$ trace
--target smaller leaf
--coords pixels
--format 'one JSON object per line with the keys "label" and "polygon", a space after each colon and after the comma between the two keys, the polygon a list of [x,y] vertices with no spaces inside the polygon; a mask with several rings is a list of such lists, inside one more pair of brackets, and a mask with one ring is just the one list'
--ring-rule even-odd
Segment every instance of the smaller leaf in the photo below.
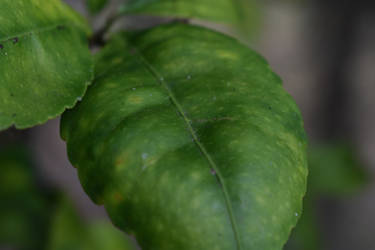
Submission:
{"label": "smaller leaf", "polygon": [[212,21],[226,22],[233,23],[237,23],[239,19],[239,8],[237,1],[227,0],[191,0],[187,1],[183,0],[130,0],[124,4],[120,10],[121,13],[134,14],[144,14],[168,17],[183,18],[194,18]]}
{"label": "smaller leaf", "polygon": [[93,74],[93,66],[92,57],[89,50],[87,36],[90,32],[87,23],[74,11],[70,7],[58,0],[16,0],[2,0],[0,10],[0,130],[6,129],[11,126],[22,129],[41,124],[59,115],[67,108],[73,107],[83,96],[87,87],[91,82]]}
{"label": "smaller leaf", "polygon": [[239,35],[245,39],[253,39],[259,30],[262,18],[261,19],[262,6],[258,1],[254,0],[191,0],[187,1],[181,0],[130,0],[123,4],[119,11],[120,14],[143,15],[182,19],[192,19],[197,23],[206,25],[210,25],[207,21],[227,25],[231,30],[238,31]]}
{"label": "smaller leaf", "polygon": [[89,11],[93,14],[95,14],[99,12],[108,4],[108,0],[87,0],[87,4]]}

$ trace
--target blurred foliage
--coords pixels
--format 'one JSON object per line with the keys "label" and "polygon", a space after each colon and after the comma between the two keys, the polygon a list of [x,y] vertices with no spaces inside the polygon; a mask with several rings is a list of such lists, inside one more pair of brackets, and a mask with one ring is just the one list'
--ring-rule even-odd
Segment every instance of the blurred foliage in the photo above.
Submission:
{"label": "blurred foliage", "polygon": [[239,27],[240,35],[247,39],[253,40],[260,30],[263,21],[264,7],[264,2],[259,0],[235,0],[237,3],[238,12],[240,16],[240,20]]}
{"label": "blurred foliage", "polygon": [[301,218],[291,236],[284,250],[320,250],[324,244],[321,239],[316,208],[321,197],[340,198],[353,194],[367,183],[366,174],[353,148],[343,143],[330,144],[311,147],[309,153],[309,177],[307,193],[304,200],[304,211]]}
{"label": "blurred foliage", "polygon": [[310,190],[316,194],[334,196],[339,196],[351,194],[356,191],[366,183],[366,176],[364,169],[355,153],[355,149],[347,145],[337,143],[339,144],[334,144],[314,147],[310,150],[309,159],[310,170],[309,184]]}
{"label": "blurred foliage", "polygon": [[130,240],[125,234],[118,230],[108,221],[98,221],[87,224],[83,222],[77,214],[69,201],[65,199],[63,200],[58,208],[52,225],[49,245],[47,249],[50,250],[130,250],[135,249]]}
{"label": "blurred foliage", "polygon": [[0,205],[0,247],[11,246],[17,249],[43,249],[45,239],[48,233],[48,226],[50,219],[50,213],[53,208],[54,194],[43,191],[36,185],[33,167],[30,163],[28,154],[24,148],[9,147],[0,151]]}
{"label": "blurred foliage", "polygon": [[0,150],[0,156],[0,245],[0,249],[34,250],[42,250],[42,249],[53,250],[130,250],[135,249],[127,236],[118,230],[109,221],[98,221],[88,224],[84,223],[76,213],[69,201],[65,198],[61,198],[61,194],[57,192],[47,191],[37,185],[34,169],[27,151],[24,147],[9,147]]}

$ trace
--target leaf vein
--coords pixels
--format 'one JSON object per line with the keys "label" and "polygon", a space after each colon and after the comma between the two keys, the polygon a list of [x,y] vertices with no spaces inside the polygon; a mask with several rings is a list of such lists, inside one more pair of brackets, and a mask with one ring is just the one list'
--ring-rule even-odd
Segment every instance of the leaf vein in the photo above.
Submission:
{"label": "leaf vein", "polygon": [[138,55],[139,60],[152,75],[153,75],[163,88],[165,88],[172,102],[175,106],[177,110],[185,122],[192,137],[194,141],[214,171],[217,179],[224,194],[226,205],[229,216],[234,234],[238,250],[242,250],[238,228],[234,215],[232,206],[227,188],[223,177],[221,173],[216,164],[204,146],[200,141],[196,133],[191,125],[191,121],[185,114],[182,107],[177,100],[172,91],[165,82],[165,78],[152,66],[134,46],[133,47],[134,54]]}

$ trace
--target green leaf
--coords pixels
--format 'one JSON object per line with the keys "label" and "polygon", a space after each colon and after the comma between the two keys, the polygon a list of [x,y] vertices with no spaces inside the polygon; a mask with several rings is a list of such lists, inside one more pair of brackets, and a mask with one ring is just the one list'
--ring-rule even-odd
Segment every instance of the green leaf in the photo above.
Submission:
{"label": "green leaf", "polygon": [[87,0],[87,2],[88,8],[91,13],[95,14],[99,12],[108,4],[108,0]]}
{"label": "green leaf", "polygon": [[190,1],[182,0],[130,0],[125,3],[120,10],[120,13],[131,14],[143,14],[160,16],[182,18],[194,18],[212,21],[226,22],[233,23],[238,23],[239,20],[242,13],[241,6],[242,0],[188,0]]}
{"label": "green leaf", "polygon": [[14,125],[18,128],[27,128],[44,122],[59,115],[67,108],[73,107],[78,100],[83,96],[92,78],[93,65],[86,37],[90,33],[86,23],[69,7],[58,0],[16,0],[2,0],[0,11],[0,131]]}
{"label": "green leaf", "polygon": [[89,90],[83,102],[63,115],[61,135],[67,141],[68,153],[72,164],[77,167],[82,186],[95,202],[104,204],[115,225],[130,234],[134,234],[144,250],[209,249],[275,250],[281,249],[300,214],[307,176],[306,138],[298,108],[282,87],[280,78],[273,73],[263,58],[234,39],[203,28],[174,23],[157,27],[143,32],[122,34],[115,37],[99,56],[97,66],[95,83]]}

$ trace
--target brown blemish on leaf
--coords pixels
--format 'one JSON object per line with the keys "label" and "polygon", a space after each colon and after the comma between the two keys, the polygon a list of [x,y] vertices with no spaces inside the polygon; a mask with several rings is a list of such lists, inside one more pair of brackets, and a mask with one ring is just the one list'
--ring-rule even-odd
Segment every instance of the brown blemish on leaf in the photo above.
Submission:
{"label": "brown blemish on leaf", "polygon": [[115,192],[113,196],[113,197],[116,202],[120,202],[124,200],[124,198],[120,192]]}
{"label": "brown blemish on leaf", "polygon": [[119,166],[123,164],[125,161],[125,159],[124,158],[120,156],[120,157],[116,159],[115,164],[115,166]]}
{"label": "brown blemish on leaf", "polygon": [[123,153],[116,158],[115,163],[114,163],[116,167],[118,167],[124,165],[124,163],[126,163],[129,157],[129,152],[125,152]]}
{"label": "brown blemish on leaf", "polygon": [[216,173],[215,169],[211,168],[210,172],[211,172],[212,175],[216,175]]}

